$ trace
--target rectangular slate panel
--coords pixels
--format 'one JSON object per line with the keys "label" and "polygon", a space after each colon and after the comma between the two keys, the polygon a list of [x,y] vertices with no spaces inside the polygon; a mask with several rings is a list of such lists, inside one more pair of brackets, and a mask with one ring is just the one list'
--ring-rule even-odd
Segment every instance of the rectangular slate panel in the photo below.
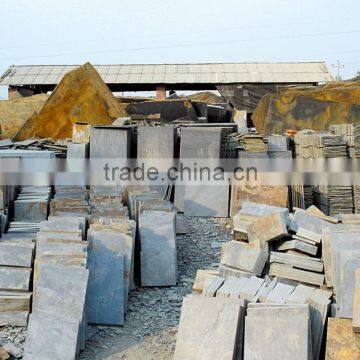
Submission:
{"label": "rectangular slate panel", "polygon": [[130,153],[130,145],[131,147],[130,139],[131,137],[130,132],[130,128],[120,127],[110,127],[92,127],[90,131],[90,158],[125,158],[129,157]]}
{"label": "rectangular slate panel", "polygon": [[193,185],[189,184],[184,187],[185,189],[184,212],[186,216],[219,217],[228,217],[229,213],[229,185]]}
{"label": "rectangular slate panel", "polygon": [[30,278],[31,272],[31,268],[22,268],[10,267],[0,266],[0,290],[21,290],[28,291],[29,289]]}
{"label": "rectangular slate panel", "polygon": [[90,272],[87,305],[89,323],[113,325],[124,325],[125,297],[125,262],[121,244],[118,238],[115,239],[110,237],[94,236],[90,235],[89,240],[90,244],[88,258],[88,264]]}
{"label": "rectangular slate panel", "polygon": [[14,203],[15,220],[22,220],[39,221],[46,220],[48,213],[48,202],[45,200],[16,200]]}
{"label": "rectangular slate panel", "polygon": [[27,331],[27,335],[24,347],[24,352],[23,356],[24,360],[45,360],[49,359],[56,360],[75,360],[78,346],[77,341],[79,329],[79,321],[63,314],[53,314],[38,312],[30,315],[29,323]]}
{"label": "rectangular slate panel", "polygon": [[139,223],[139,227],[141,247],[141,282],[142,286],[167,286],[176,285],[177,279],[177,265],[176,244],[175,221],[175,214],[171,212],[145,210],[140,216]]}
{"label": "rectangular slate panel", "polygon": [[33,248],[29,246],[22,246],[21,244],[17,245],[18,244],[12,244],[0,243],[0,265],[11,266],[27,267],[31,267],[32,263],[33,255]]}
{"label": "rectangular slate panel", "polygon": [[174,358],[176,360],[203,359],[220,359],[224,360],[241,359],[242,354],[243,319],[245,310],[243,301],[238,299],[212,298],[194,295],[190,295],[184,298],[183,302],[181,315]]}
{"label": "rectangular slate panel", "polygon": [[137,156],[139,158],[155,158],[153,159],[162,158],[166,158],[170,159],[174,157],[175,153],[175,130],[173,126],[168,126],[164,127],[138,127]]}

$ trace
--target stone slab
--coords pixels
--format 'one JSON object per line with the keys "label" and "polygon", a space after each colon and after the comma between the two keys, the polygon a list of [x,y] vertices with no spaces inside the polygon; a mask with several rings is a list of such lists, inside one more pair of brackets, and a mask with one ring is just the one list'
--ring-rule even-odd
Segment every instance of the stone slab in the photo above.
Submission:
{"label": "stone slab", "polygon": [[326,360],[354,360],[360,358],[360,335],[353,332],[352,325],[352,321],[349,319],[333,318],[329,318],[328,321],[327,331],[326,350]]}
{"label": "stone slab", "polygon": [[228,217],[229,213],[229,185],[199,185],[187,184],[185,187],[184,212],[186,216],[215,217]]}
{"label": "stone slab", "polygon": [[238,343],[242,344],[242,325],[244,314],[244,302],[240,300],[188,296],[184,298],[180,320],[174,357],[175,360],[204,359],[217,359],[230,360],[238,358],[242,358],[242,347]]}
{"label": "stone slab", "polygon": [[273,288],[273,289],[269,291],[266,297],[264,302],[267,303],[277,303],[282,304],[286,303],[287,299],[291,294],[294,291],[295,287],[291,285],[284,284],[279,282],[277,282]]}
{"label": "stone slab", "polygon": [[5,266],[31,267],[33,258],[33,248],[28,246],[22,246],[21,244],[17,245],[10,243],[0,243],[0,265]]}
{"label": "stone slab", "polygon": [[48,214],[48,201],[44,200],[16,200],[14,203],[14,216],[15,220],[22,220],[41,221],[46,219]]}
{"label": "stone slab", "polygon": [[55,360],[73,360],[76,358],[78,346],[77,341],[79,329],[79,321],[70,317],[63,316],[63,314],[57,314],[59,315],[38,312],[38,313],[30,315],[25,344],[23,358],[25,360],[46,360],[50,359]]}
{"label": "stone slab", "polygon": [[[270,316],[269,317],[259,316],[247,316],[245,319],[245,332],[244,355],[244,359],[259,359],[273,360],[286,359],[299,360],[310,359],[309,352],[311,353],[310,345],[309,326],[309,318],[305,316],[288,316],[287,318]],[[261,336],[259,336],[259,329],[261,329]]]}
{"label": "stone slab", "polygon": [[192,288],[193,290],[194,291],[199,292],[201,293],[203,291],[205,282],[205,278],[211,278],[213,279],[219,276],[219,270],[216,270],[208,269],[206,270],[197,270],[197,272],[195,280]]}
{"label": "stone slab", "polygon": [[139,228],[141,247],[140,257],[141,265],[141,282],[142,286],[169,286],[176,285],[177,281],[177,263],[176,244],[175,221],[175,216],[173,212],[155,211],[150,211],[146,210],[140,215],[139,222]]}
{"label": "stone slab", "polygon": [[264,249],[256,248],[248,244],[243,243],[235,241],[231,241],[228,243],[224,244],[223,251],[221,257],[221,263],[228,266],[236,268],[242,270],[254,273],[256,275],[261,275],[262,272],[268,257],[268,252]]}
{"label": "stone slab", "polygon": [[307,243],[300,240],[290,240],[284,242],[278,247],[278,251],[296,250],[304,253],[312,255],[316,255],[318,250],[318,247]]}
{"label": "stone slab", "polygon": [[248,238],[250,243],[254,243],[261,248],[265,248],[265,243],[282,237],[287,234],[287,229],[285,215],[279,212],[276,212],[269,215],[263,216],[257,219],[253,222],[247,227],[247,232]]}
{"label": "stone slab", "polygon": [[357,333],[360,333],[360,268],[357,268],[355,272],[354,294],[353,301],[353,317],[352,315],[353,321],[352,323],[353,327],[353,331]]}
{"label": "stone slab", "polygon": [[292,267],[301,269],[306,270],[322,273],[324,268],[323,263],[320,261],[313,260],[309,256],[309,258],[286,253],[276,252],[270,252],[270,263],[280,263],[292,266]]}
{"label": "stone slab", "polygon": [[31,292],[9,291],[0,291],[0,312],[26,312],[30,311],[31,296]]}
{"label": "stone slab", "polygon": [[16,327],[26,327],[28,322],[29,312],[30,311],[8,311],[4,312],[0,312],[0,324],[4,325],[5,324]]}
{"label": "stone slab", "polygon": [[91,323],[113,325],[124,325],[125,299],[125,258],[120,249],[116,248],[116,244],[104,241],[100,238],[94,238],[92,244],[89,249],[89,255],[88,259],[90,272],[88,290],[87,308],[88,310],[88,321]]}
{"label": "stone slab", "polygon": [[324,279],[325,279],[323,274],[316,273],[293,268],[291,266],[277,263],[271,263],[270,268],[269,275],[296,281],[309,284],[320,286],[324,285]]}
{"label": "stone slab", "polygon": [[30,280],[31,272],[31,268],[22,268],[10,267],[0,266],[0,290],[18,290],[29,291]]}

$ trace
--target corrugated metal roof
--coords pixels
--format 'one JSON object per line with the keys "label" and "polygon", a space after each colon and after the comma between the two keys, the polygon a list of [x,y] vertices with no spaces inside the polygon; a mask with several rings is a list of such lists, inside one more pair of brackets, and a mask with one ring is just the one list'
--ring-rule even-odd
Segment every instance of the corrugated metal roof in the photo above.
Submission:
{"label": "corrugated metal roof", "polygon": [[[192,64],[155,64],[113,65],[94,65],[106,83],[111,84],[186,84],[196,83],[201,84],[252,83],[309,83],[324,82],[334,80],[324,62],[281,62],[269,63],[226,63]],[[56,85],[68,71],[75,69],[79,65],[26,65],[22,66],[12,66],[0,77],[0,85]]]}

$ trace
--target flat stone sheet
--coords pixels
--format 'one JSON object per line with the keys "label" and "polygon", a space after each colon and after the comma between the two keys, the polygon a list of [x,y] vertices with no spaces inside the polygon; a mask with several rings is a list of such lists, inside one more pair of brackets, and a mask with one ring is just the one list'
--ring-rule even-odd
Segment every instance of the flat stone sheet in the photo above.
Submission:
{"label": "flat stone sheet", "polygon": [[340,279],[339,288],[340,290],[336,297],[337,301],[340,305],[340,309],[339,316],[345,318],[353,318],[353,307],[355,284],[355,273],[358,268],[360,268],[360,251],[345,251],[340,254]]}
{"label": "flat stone sheet", "polygon": [[31,268],[22,268],[10,267],[0,266],[0,290],[19,290],[28,291],[30,282]]}
{"label": "flat stone sheet", "polygon": [[326,350],[326,360],[356,360],[360,358],[360,334],[353,333],[352,325],[352,321],[349,319],[333,318],[329,318],[328,321],[327,331]]}
{"label": "flat stone sheet", "polygon": [[281,359],[304,360],[311,360],[311,344],[309,326],[309,309],[300,309],[296,314],[298,315],[292,315],[294,309],[278,308],[266,308],[264,309],[252,309],[251,315],[246,316],[245,323],[244,360],[277,360]]}
{"label": "flat stone sheet", "polygon": [[8,311],[4,312],[0,312],[0,322],[1,324],[5,324],[16,327],[26,327],[28,322],[29,312],[30,311]]}
{"label": "flat stone sheet", "polygon": [[[109,255],[113,256],[113,254],[124,255],[124,287],[125,285],[124,293],[125,301],[124,305],[126,310],[129,290],[133,287],[134,267],[134,257],[135,241],[134,236],[128,233],[123,233],[119,230],[109,228],[108,230],[102,229],[91,229],[88,231],[89,251],[89,269],[92,263],[90,259],[94,255],[95,259],[103,256],[105,257]],[[104,253],[96,254],[100,249],[104,249]],[[128,219],[123,225],[129,225]]]}
{"label": "flat stone sheet", "polygon": [[0,243],[0,265],[5,266],[31,267],[33,258],[33,248],[28,246],[23,246],[20,244],[12,244]]}
{"label": "flat stone sheet", "polygon": [[298,228],[300,227],[319,235],[323,234],[322,233],[322,230],[328,227],[334,226],[333,224],[329,223],[329,222],[319,218],[312,215],[303,210],[297,210],[295,213],[290,225],[290,230],[297,232]]}
{"label": "flat stone sheet", "polygon": [[125,300],[125,257],[122,252],[124,248],[118,238],[113,242],[114,238],[110,237],[104,238],[95,236],[89,238],[90,243],[88,261],[90,272],[87,307],[88,311],[88,322],[91,323],[113,325],[124,325]]}
{"label": "flat stone sheet", "polygon": [[27,335],[24,347],[23,360],[73,360],[76,358],[77,350],[77,340],[79,329],[79,323],[76,319],[59,314],[51,314],[39,312],[30,315],[29,324],[27,330]]}
{"label": "flat stone sheet", "polygon": [[141,282],[142,286],[169,286],[176,285],[177,281],[177,263],[176,244],[175,221],[175,215],[173,212],[155,211],[144,211],[140,216],[139,223],[139,227],[141,247],[140,257],[141,265]]}
{"label": "flat stone sheet", "polygon": [[251,272],[257,275],[261,275],[263,269],[268,258],[268,254],[266,250],[254,247],[248,244],[235,241],[231,241],[228,243],[226,243],[222,252],[221,261],[222,264],[242,270],[246,271]]}
{"label": "flat stone sheet", "polygon": [[185,187],[184,214],[187,216],[212,217],[228,217],[229,211],[229,185],[199,185],[187,184]]}
{"label": "flat stone sheet", "polygon": [[209,298],[195,295],[191,295],[184,298],[177,337],[174,360],[187,360],[191,359],[196,360],[214,359],[229,360],[241,358],[242,352],[242,346],[238,346],[238,338],[241,345],[242,342],[242,335],[244,311],[244,302],[240,300],[236,300],[223,298]]}
{"label": "flat stone sheet", "polygon": [[14,203],[14,216],[15,220],[20,221],[26,220],[33,221],[41,221],[46,219],[48,214],[48,201],[44,200],[16,200]]}

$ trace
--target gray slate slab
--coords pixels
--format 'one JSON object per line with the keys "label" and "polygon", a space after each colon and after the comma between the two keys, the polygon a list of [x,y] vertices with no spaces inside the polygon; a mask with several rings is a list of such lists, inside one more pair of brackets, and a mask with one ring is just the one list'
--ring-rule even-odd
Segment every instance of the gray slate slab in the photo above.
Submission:
{"label": "gray slate slab", "polygon": [[24,268],[10,267],[0,266],[0,290],[21,290],[28,291],[30,282],[31,268]]}
{"label": "gray slate slab", "polygon": [[0,243],[0,265],[5,266],[31,267],[33,258],[33,248],[25,245],[25,246],[8,243]]}
{"label": "gray slate slab", "polygon": [[176,285],[177,281],[177,262],[176,245],[175,216],[173,212],[155,211],[150,211],[146,210],[140,216],[139,223],[139,227],[141,247],[140,257],[141,265],[141,282],[142,286],[167,286]]}
{"label": "gray slate slab", "polygon": [[65,316],[62,314],[51,314],[39,312],[30,315],[29,323],[27,331],[27,335],[24,347],[23,360],[73,360],[76,358],[77,350],[77,340],[79,329],[79,321],[73,318]]}

